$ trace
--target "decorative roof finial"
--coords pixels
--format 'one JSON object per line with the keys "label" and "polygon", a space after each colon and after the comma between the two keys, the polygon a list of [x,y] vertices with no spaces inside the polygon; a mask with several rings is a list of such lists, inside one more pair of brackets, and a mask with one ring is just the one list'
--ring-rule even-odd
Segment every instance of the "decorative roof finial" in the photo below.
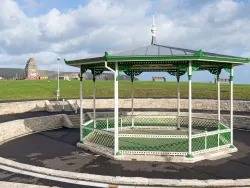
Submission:
{"label": "decorative roof finial", "polygon": [[151,45],[154,44],[156,44],[156,30],[157,32],[155,24],[155,18],[153,14],[153,23],[151,31],[152,32],[152,36]]}

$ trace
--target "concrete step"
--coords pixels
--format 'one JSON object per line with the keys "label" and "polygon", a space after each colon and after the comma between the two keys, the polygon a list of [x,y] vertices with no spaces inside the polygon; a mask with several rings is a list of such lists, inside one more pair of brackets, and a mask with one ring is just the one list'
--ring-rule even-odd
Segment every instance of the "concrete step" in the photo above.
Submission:
{"label": "concrete step", "polygon": [[74,127],[78,127],[80,122],[80,116],[78,115],[68,115],[68,116]]}

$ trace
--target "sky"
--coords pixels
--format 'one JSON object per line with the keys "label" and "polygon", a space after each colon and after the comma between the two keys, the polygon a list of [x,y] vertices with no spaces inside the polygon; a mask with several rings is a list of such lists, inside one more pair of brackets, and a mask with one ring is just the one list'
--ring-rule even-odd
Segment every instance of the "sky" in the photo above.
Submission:
{"label": "sky", "polygon": [[[152,15],[155,15],[156,26],[157,30],[156,37],[159,44],[197,50],[201,49],[205,51],[250,58],[250,1],[246,0],[150,0],[126,0],[120,1],[108,0],[1,0],[0,13],[0,68],[24,68],[27,61],[30,57],[34,57],[39,69],[57,70],[57,56],[69,60],[82,58],[102,54],[106,51],[110,52],[130,49],[150,44],[151,39]],[[235,83],[250,84],[250,62],[249,64],[235,68]],[[194,72],[193,80],[197,82],[209,82],[214,80],[214,76],[205,71],[203,72]],[[167,81],[173,81],[177,79],[167,73],[144,73],[138,77],[144,80],[151,80],[153,76],[162,76],[166,77]],[[78,69],[67,66],[62,60],[59,67],[63,71],[78,71]],[[221,77],[226,79],[230,76],[223,70]],[[188,76],[184,75],[181,80],[186,81]]]}

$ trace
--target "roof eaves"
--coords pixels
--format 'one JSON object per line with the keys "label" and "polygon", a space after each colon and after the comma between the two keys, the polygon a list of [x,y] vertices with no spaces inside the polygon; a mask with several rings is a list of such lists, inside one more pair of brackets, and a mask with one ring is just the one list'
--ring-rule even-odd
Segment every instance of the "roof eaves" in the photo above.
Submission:
{"label": "roof eaves", "polygon": [[249,61],[249,60],[245,58],[229,57],[224,57],[212,56],[202,55],[204,56],[200,56],[199,58],[208,60],[212,60],[220,62],[223,61],[223,62],[238,63],[248,63]]}
{"label": "roof eaves", "polygon": [[76,60],[72,60],[68,61],[65,59],[64,60],[67,65],[72,66],[77,66],[77,67],[81,65],[87,65],[97,63],[101,63],[105,61],[107,61],[107,57],[109,56],[107,52],[106,51],[104,56],[100,56],[88,58]]}
{"label": "roof eaves", "polygon": [[173,61],[177,60],[181,61],[190,60],[197,60],[206,61],[204,60],[217,62],[232,63],[248,63],[249,61],[249,59],[234,58],[223,57],[211,56],[207,56],[203,54],[202,50],[199,50],[196,54],[192,55],[168,56],[108,56],[108,61]]}

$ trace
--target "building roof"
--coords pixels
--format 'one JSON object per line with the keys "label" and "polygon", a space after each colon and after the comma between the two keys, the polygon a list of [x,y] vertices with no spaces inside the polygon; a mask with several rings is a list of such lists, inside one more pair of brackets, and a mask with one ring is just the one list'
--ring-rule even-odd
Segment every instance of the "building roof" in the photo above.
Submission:
{"label": "building roof", "polygon": [[195,66],[200,67],[196,70],[208,70],[222,68],[227,68],[248,63],[250,60],[249,58],[238,57],[234,56],[215,53],[208,52],[204,52],[201,50],[194,50],[188,49],[169,46],[161,45],[156,42],[156,29],[154,19],[151,31],[152,35],[151,44],[146,46],[139,47],[131,50],[127,50],[118,52],[114,52],[110,53],[106,52],[103,56],[99,56],[69,61],[65,60],[65,63],[71,66],[80,67],[87,69],[98,69],[105,70],[104,62],[109,63],[109,65],[114,67],[114,62],[119,62],[119,68],[129,70],[156,71],[175,70],[175,71],[179,70],[182,65],[186,66],[189,61],[192,61]]}
{"label": "building roof", "polygon": [[[198,50],[193,50],[175,47],[168,46],[156,44],[157,43],[153,43],[153,44],[129,50],[118,52],[111,53],[108,55],[115,56],[158,56],[187,56],[194,55],[200,51]],[[246,58],[238,57],[234,56],[218,54],[216,53],[207,52],[203,52],[202,51],[203,55],[207,56],[222,57],[231,58],[248,59]]]}
{"label": "building roof", "polygon": [[162,45],[156,44],[153,44],[141,47],[130,50],[123,51],[110,53],[105,52],[105,56],[99,56],[82,59],[74,60],[69,61],[65,60],[65,63],[71,66],[79,67],[82,65],[87,68],[91,66],[92,68],[96,64],[104,63],[105,61],[110,62],[132,62],[130,61],[137,62],[152,62],[153,65],[155,61],[156,62],[169,62],[175,63],[187,61],[195,61],[202,64],[203,61],[219,64],[217,63],[230,64],[234,66],[248,63],[250,60],[249,58],[246,58],[234,56],[215,53],[208,52],[204,52],[201,50],[194,50],[181,48]]}

